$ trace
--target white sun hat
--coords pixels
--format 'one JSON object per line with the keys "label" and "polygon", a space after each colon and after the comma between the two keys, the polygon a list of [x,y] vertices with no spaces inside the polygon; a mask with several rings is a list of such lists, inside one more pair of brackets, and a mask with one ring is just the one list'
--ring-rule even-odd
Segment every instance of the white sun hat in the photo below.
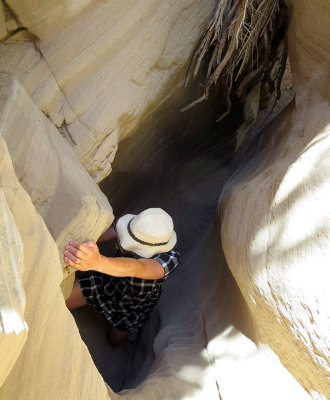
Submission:
{"label": "white sun hat", "polygon": [[116,231],[119,243],[122,248],[127,251],[132,252],[144,258],[149,258],[155,255],[155,254],[167,252],[173,249],[178,239],[174,230],[173,221],[169,214],[160,208],[149,208],[137,215],[131,214],[127,214],[119,218],[116,224]]}

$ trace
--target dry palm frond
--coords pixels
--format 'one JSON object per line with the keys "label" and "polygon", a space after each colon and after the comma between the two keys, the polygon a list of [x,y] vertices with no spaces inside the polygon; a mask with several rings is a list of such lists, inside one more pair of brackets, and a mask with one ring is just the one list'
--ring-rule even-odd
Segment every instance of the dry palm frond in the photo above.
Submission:
{"label": "dry palm frond", "polygon": [[218,0],[212,15],[206,25],[200,41],[189,66],[186,78],[186,83],[191,73],[195,78],[203,61],[207,56],[209,60],[204,86],[204,93],[201,97],[185,107],[182,111],[189,109],[198,103],[208,98],[211,86],[221,83],[227,103],[226,115],[230,110],[231,105],[230,98],[234,95],[241,97],[247,88],[251,86],[251,82],[256,82],[266,78],[271,66],[271,46],[276,33],[286,25],[286,20],[280,12],[285,8],[282,0]]}

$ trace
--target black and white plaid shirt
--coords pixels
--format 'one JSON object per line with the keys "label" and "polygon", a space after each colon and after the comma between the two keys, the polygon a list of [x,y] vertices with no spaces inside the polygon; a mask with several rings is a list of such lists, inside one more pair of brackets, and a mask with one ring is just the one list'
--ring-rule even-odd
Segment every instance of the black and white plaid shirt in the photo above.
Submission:
{"label": "black and white plaid shirt", "polygon": [[[114,326],[121,331],[135,333],[150,316],[159,300],[162,290],[163,284],[172,271],[177,267],[180,254],[176,248],[168,252],[157,254],[151,258],[158,261],[164,269],[164,277],[156,280],[150,280],[132,277],[115,277],[94,271],[80,272],[77,273],[82,293],[88,304],[95,308],[107,320]],[[128,256],[125,253],[120,256]]]}

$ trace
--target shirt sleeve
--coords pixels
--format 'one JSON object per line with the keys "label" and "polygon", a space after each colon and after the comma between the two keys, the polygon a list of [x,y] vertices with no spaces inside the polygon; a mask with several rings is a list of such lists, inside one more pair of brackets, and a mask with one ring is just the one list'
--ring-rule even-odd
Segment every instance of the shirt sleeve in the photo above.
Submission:
{"label": "shirt sleeve", "polygon": [[180,252],[176,249],[174,249],[170,251],[169,252],[157,254],[153,257],[152,258],[158,261],[162,266],[164,270],[164,278],[167,278],[170,273],[176,268],[179,262]]}

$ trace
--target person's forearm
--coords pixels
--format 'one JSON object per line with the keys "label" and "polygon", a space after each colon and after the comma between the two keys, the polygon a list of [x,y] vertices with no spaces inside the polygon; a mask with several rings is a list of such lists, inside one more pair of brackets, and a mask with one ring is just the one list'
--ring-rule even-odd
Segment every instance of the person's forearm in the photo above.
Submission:
{"label": "person's forearm", "polygon": [[161,264],[154,259],[139,259],[119,257],[112,258],[101,255],[97,245],[91,241],[80,243],[72,241],[65,248],[64,255],[64,259],[67,264],[81,271],[86,271],[93,270],[117,277],[135,277],[143,279],[149,279],[153,280],[162,278],[164,275],[164,270]]}
{"label": "person's forearm", "polygon": [[95,268],[99,272],[113,276],[120,277],[135,277],[145,279],[159,279],[164,276],[164,272],[163,268],[157,260],[151,259],[137,259],[120,257],[118,258],[112,258],[101,256],[100,264]]}

